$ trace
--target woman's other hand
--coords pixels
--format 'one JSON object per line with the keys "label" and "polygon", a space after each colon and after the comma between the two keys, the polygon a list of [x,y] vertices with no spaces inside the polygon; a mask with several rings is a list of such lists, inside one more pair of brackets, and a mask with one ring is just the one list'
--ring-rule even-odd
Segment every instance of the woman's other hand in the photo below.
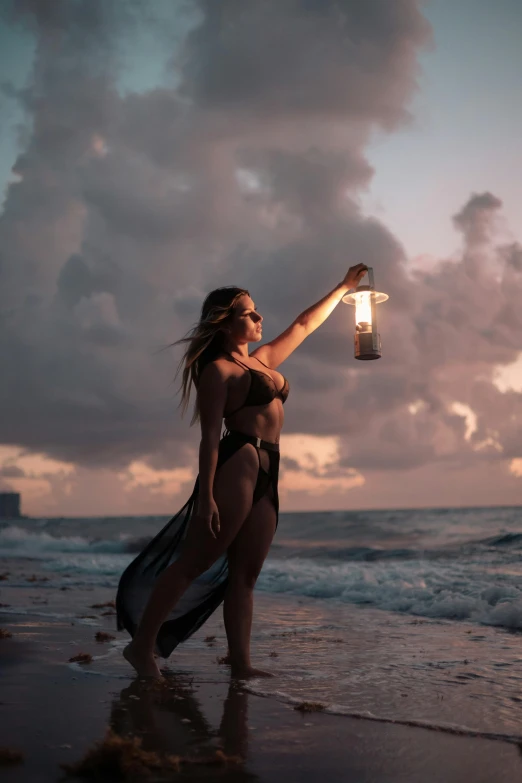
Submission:
{"label": "woman's other hand", "polygon": [[368,269],[367,265],[360,263],[356,265],[349,268],[342,283],[350,289],[354,289],[358,286],[361,279]]}
{"label": "woman's other hand", "polygon": [[220,530],[220,520],[218,507],[213,498],[208,499],[200,499],[197,505],[195,515],[201,522],[204,529],[209,531],[216,540]]}

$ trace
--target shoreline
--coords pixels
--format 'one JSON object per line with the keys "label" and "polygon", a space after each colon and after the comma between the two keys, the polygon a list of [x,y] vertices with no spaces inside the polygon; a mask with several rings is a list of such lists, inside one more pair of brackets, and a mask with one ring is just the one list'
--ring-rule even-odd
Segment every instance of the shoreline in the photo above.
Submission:
{"label": "shoreline", "polygon": [[[511,783],[522,773],[522,751],[517,743],[458,735],[449,732],[374,720],[368,715],[358,717],[296,710],[294,704],[254,694],[260,680],[242,687],[230,678],[227,667],[204,668],[196,661],[189,671],[168,660],[168,693],[155,692],[146,682],[138,680],[120,653],[129,636],[113,630],[114,615],[102,617],[103,631],[116,638],[100,644],[94,636],[102,627],[48,618],[1,613],[0,626],[13,633],[11,638],[0,639],[2,745],[22,751],[24,763],[1,767],[5,781],[45,783],[66,777],[60,763],[76,764],[112,729],[120,738],[140,737],[143,750],[164,757],[172,753],[182,758],[181,773],[192,779],[211,779],[229,783],[241,781],[316,781],[320,776],[341,781],[408,783],[462,782],[469,775],[477,783]],[[93,655],[91,664],[69,663],[69,658],[81,652]],[[231,756],[243,759],[226,761]]]}

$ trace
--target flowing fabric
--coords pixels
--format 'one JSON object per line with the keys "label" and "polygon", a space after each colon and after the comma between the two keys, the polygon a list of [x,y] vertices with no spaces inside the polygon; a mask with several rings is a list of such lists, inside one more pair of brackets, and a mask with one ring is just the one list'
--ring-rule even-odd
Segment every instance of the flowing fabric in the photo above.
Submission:
{"label": "flowing fabric", "polygon": [[[181,553],[181,546],[196,506],[199,488],[199,475],[191,495],[185,504],[155,537],[145,547],[124,571],[120,579],[116,598],[117,626],[118,631],[126,629],[133,637],[156,581],[165,568],[177,560]],[[167,659],[176,646],[194,634],[211,615],[223,600],[228,582],[228,559],[226,551],[211,567],[191,583],[176,605],[167,616],[157,635],[155,653]],[[227,431],[220,441],[216,471],[246,442],[254,443],[259,456],[259,448],[266,446],[269,459],[269,472],[263,471],[259,458],[259,473],[253,497],[253,505],[263,496],[272,484],[276,518],[276,529],[278,524],[279,502],[278,496],[279,450],[268,450],[272,444],[235,432]]]}

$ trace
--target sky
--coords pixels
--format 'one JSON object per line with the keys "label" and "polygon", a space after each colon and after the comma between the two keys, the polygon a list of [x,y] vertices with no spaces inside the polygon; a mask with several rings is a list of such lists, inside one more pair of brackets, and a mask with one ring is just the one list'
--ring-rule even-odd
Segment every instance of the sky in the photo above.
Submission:
{"label": "sky", "polygon": [[151,4],[128,0],[0,0],[0,410],[0,490],[21,492],[23,513],[33,516],[77,516],[175,513],[190,494],[197,472],[198,428],[181,418],[174,375],[182,350],[158,350],[184,335],[197,319],[203,298],[211,288],[233,284],[247,287],[264,317],[265,340],[272,339],[341,280],[349,266],[361,261],[374,267],[377,287],[391,296],[378,310],[383,356],[378,362],[357,362],[353,356],[353,309],[343,304],[280,367],[291,384],[281,441],[280,503],[282,511],[522,504],[522,232],[517,209],[522,200],[522,158],[519,151],[522,8],[516,0],[462,0],[457,4],[444,0],[276,0],[156,0]]}

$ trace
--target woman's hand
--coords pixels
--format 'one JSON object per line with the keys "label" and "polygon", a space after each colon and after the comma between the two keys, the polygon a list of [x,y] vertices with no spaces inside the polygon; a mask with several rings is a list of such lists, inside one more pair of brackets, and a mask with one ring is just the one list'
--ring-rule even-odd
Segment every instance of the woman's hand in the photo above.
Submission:
{"label": "woman's hand", "polygon": [[365,264],[361,263],[356,265],[349,268],[343,280],[343,284],[347,286],[349,289],[353,289],[357,287],[361,279],[366,272],[368,268]]}
{"label": "woman's hand", "polygon": [[205,529],[208,529],[212,536],[217,539],[220,529],[220,520],[218,507],[213,498],[204,499],[200,498],[197,504],[195,515],[201,522]]}

